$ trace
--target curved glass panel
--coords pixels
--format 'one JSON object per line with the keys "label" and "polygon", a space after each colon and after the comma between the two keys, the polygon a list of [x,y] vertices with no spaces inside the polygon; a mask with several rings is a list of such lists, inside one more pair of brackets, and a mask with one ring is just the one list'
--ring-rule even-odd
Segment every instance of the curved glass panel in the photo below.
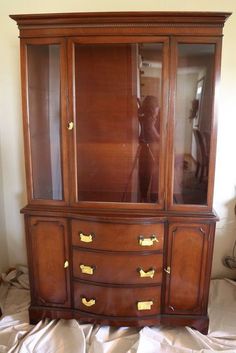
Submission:
{"label": "curved glass panel", "polygon": [[158,203],[159,194],[159,157],[160,135],[160,113],[162,78],[163,45],[154,43],[144,43],[142,44],[119,44],[75,45],[75,87],[76,107],[77,161],[78,168],[77,172],[78,196],[78,201],[131,202]]}
{"label": "curved glass panel", "polygon": [[210,148],[210,142],[212,119],[212,109],[214,77],[215,44],[178,44],[178,51],[177,81],[176,92],[175,115],[174,149],[175,156],[174,159],[174,189],[173,202],[176,204],[195,204],[203,205],[207,204],[208,179]]}

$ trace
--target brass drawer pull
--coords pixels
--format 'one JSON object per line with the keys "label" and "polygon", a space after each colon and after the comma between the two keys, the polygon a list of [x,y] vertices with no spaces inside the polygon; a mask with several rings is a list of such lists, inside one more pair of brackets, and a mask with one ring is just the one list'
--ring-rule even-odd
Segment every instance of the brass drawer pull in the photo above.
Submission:
{"label": "brass drawer pull", "polygon": [[94,274],[95,267],[93,266],[89,266],[82,264],[80,266],[81,272],[85,274],[92,275]]}
{"label": "brass drawer pull", "polygon": [[139,268],[138,271],[141,278],[145,278],[150,277],[148,278],[153,278],[155,274],[155,269],[153,269],[153,268],[148,271],[145,271],[141,268]]}
{"label": "brass drawer pull", "polygon": [[141,302],[138,302],[137,304],[137,308],[139,311],[146,310],[151,310],[151,306],[153,305],[153,301],[145,301]]}
{"label": "brass drawer pull", "polygon": [[80,241],[82,242],[89,243],[93,241],[94,235],[95,234],[83,234],[82,231],[79,235],[80,237]]}
{"label": "brass drawer pull", "polygon": [[158,243],[159,241],[156,236],[157,235],[152,235],[152,236],[148,238],[144,238],[141,234],[138,238],[139,244],[142,246],[153,246],[155,241],[156,242]]}
{"label": "brass drawer pull", "polygon": [[90,307],[94,305],[95,305],[96,302],[95,299],[93,299],[87,300],[84,296],[81,301],[82,301],[82,304],[88,307]]}

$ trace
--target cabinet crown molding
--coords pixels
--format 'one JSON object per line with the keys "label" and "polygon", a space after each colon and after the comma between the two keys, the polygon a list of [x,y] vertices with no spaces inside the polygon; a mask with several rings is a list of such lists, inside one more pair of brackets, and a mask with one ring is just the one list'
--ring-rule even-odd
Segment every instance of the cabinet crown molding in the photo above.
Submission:
{"label": "cabinet crown molding", "polygon": [[79,13],[61,13],[39,14],[20,14],[10,15],[10,17],[17,22],[19,28],[24,28],[31,27],[37,28],[41,26],[57,27],[74,25],[75,26],[112,26],[116,25],[125,26],[145,25],[156,26],[183,26],[187,25],[202,26],[204,27],[208,25],[213,26],[223,26],[226,20],[231,14],[230,12],[83,12]]}

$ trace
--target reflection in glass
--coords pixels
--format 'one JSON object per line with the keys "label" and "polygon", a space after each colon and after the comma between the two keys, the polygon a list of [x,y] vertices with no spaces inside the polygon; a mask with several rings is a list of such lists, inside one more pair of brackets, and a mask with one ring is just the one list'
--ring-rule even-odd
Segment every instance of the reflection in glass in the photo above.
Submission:
{"label": "reflection in glass", "polygon": [[78,201],[131,202],[158,202],[159,165],[160,115],[162,68],[162,44],[148,44],[121,44],[75,45],[75,85],[77,133],[77,163]]}
{"label": "reflection in glass", "polygon": [[201,204],[203,205],[207,203],[207,195],[210,145],[210,139],[212,119],[212,104],[214,63],[215,44],[178,44],[178,56],[177,79],[175,113],[175,127],[174,146],[175,150],[174,173],[174,203],[185,204]]}
{"label": "reflection in glass", "polygon": [[28,88],[28,105],[30,133],[31,162],[32,168],[33,190],[33,198],[38,199],[44,199],[63,200],[62,189],[61,161],[60,140],[60,50],[59,45],[27,45],[27,52]]}

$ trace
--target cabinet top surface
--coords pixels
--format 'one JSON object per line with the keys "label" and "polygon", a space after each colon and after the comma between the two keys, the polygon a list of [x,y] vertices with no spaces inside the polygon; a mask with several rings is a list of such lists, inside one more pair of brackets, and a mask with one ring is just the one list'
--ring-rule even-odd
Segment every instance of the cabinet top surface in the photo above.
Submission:
{"label": "cabinet top surface", "polygon": [[116,23],[114,22],[127,23],[131,22],[140,23],[144,22],[157,23],[177,23],[181,24],[194,22],[205,24],[209,23],[220,24],[224,24],[225,20],[232,14],[228,12],[85,12],[79,13],[67,13],[21,14],[10,15],[11,18],[15,20],[19,24],[23,24],[27,25],[49,23],[59,24],[74,23],[92,23],[90,24],[99,23]]}

